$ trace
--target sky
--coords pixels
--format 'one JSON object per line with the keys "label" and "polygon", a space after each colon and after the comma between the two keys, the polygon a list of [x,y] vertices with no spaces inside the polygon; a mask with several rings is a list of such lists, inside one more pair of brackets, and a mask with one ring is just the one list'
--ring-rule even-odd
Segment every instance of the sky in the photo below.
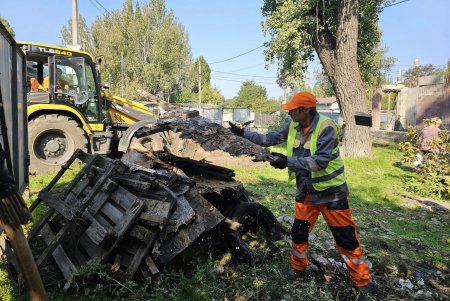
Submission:
{"label": "sky", "polygon": [[[261,27],[263,19],[261,12],[262,0],[166,0],[167,9],[172,9],[179,22],[184,25],[188,34],[193,58],[203,56],[210,65],[212,85],[220,89],[226,99],[235,97],[244,81],[251,80],[266,88],[269,97],[278,98],[282,96],[283,92],[276,82],[277,66],[271,64],[267,70],[262,46],[270,38],[264,36]],[[389,48],[388,55],[396,57],[397,61],[391,74],[394,80],[399,69],[406,70],[411,67],[415,58],[419,59],[421,65],[431,64],[443,67],[450,58],[450,0],[398,0],[404,2],[384,9],[380,16],[379,24],[383,32],[382,44]],[[39,0],[39,9],[28,9],[36,6],[36,1],[26,0],[1,0],[0,16],[8,20],[15,33],[17,41],[30,41],[51,44],[60,44],[60,28],[67,23],[71,15],[71,0]],[[78,0],[79,13],[90,23],[105,12],[99,3],[109,11],[120,9],[124,0]],[[318,62],[312,62],[309,68],[310,84],[314,84],[314,70],[318,68]]]}

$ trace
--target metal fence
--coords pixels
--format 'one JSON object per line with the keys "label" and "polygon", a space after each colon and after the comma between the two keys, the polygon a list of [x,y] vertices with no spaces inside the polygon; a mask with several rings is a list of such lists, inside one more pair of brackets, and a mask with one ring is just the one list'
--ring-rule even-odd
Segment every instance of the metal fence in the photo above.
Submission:
{"label": "metal fence", "polygon": [[0,109],[5,111],[5,125],[0,125],[3,129],[7,128],[7,133],[0,133],[0,143],[4,144],[5,138],[7,138],[9,146],[9,152],[11,155],[12,171],[20,192],[24,191],[28,182],[28,158],[27,139],[26,92],[24,88],[26,82],[25,75],[25,56],[12,37],[6,30],[0,22],[0,91],[3,105]]}
{"label": "metal fence", "polygon": [[242,123],[247,122],[253,120],[252,117],[252,113],[249,109],[245,109],[233,108],[233,121]]}
{"label": "metal fence", "polygon": [[260,127],[265,128],[272,124],[277,120],[278,116],[278,114],[255,114],[255,119],[254,126],[256,127]]}
{"label": "metal fence", "polygon": [[205,106],[199,109],[197,104],[181,104],[180,106],[188,110],[195,110],[199,111],[199,115],[219,124],[225,124],[230,121],[232,122],[243,123],[250,121],[254,121],[251,126],[262,128],[266,127],[272,123],[277,119],[277,114],[258,114],[253,112],[249,109],[243,108],[235,108],[213,107]]}
{"label": "metal fence", "polygon": [[202,116],[216,123],[222,124],[221,123],[223,122],[223,118],[222,109],[220,108],[200,108],[202,109],[198,109],[200,116]]}
{"label": "metal fence", "polygon": [[343,123],[343,120],[341,116],[340,111],[330,110],[318,110],[319,113],[330,118],[336,122],[336,123],[341,124]]}

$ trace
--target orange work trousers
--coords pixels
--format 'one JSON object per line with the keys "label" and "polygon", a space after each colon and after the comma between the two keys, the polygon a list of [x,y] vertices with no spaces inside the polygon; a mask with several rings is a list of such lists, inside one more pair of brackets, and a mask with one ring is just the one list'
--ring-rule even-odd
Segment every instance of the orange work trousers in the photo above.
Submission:
{"label": "orange work trousers", "polygon": [[332,233],[338,250],[349,270],[351,279],[355,286],[359,287],[368,284],[370,280],[370,275],[368,266],[364,259],[356,230],[356,225],[352,218],[349,206],[348,198],[334,202],[316,205],[312,205],[308,194],[303,202],[296,201],[294,216],[295,218],[291,233],[292,237],[292,245],[291,264],[292,268],[299,270],[305,270],[309,262],[307,256],[309,234],[312,230],[320,213],[322,214]]}

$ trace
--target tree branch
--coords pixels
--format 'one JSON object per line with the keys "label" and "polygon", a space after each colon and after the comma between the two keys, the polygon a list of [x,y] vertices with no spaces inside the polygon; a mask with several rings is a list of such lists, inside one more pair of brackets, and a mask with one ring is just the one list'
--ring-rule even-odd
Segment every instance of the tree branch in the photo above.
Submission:
{"label": "tree branch", "polygon": [[[313,45],[318,55],[320,60],[324,67],[328,71],[333,70],[332,66],[333,67],[336,63],[335,51],[336,49],[336,40],[335,38],[329,29],[325,28],[318,33],[313,35]],[[330,76],[333,75],[329,73]]]}
{"label": "tree branch", "polygon": [[322,63],[322,64],[326,70],[333,70],[332,66],[335,66],[335,61],[336,39],[332,32],[331,32],[325,19],[324,13],[325,7],[320,7],[317,3],[317,6],[310,9],[307,14],[316,18],[317,22],[323,26],[321,29],[318,25],[312,33],[312,43]]}

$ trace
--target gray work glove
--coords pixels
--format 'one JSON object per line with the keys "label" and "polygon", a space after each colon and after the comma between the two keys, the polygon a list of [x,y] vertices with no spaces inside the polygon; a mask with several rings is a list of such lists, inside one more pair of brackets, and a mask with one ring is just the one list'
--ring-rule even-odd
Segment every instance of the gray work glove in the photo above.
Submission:
{"label": "gray work glove", "polygon": [[242,129],[238,126],[235,124],[231,122],[228,122],[230,126],[229,130],[235,135],[242,137],[244,136],[244,129]]}

